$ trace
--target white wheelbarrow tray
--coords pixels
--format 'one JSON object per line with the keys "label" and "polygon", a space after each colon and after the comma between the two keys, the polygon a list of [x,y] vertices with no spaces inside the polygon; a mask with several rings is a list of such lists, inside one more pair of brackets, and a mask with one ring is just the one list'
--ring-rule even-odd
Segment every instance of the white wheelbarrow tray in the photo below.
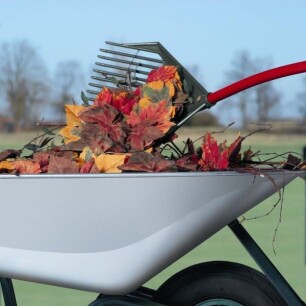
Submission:
{"label": "white wheelbarrow tray", "polygon": [[0,175],[0,222],[1,226],[0,247],[0,276],[110,294],[125,294],[131,292],[157,274],[169,265],[242,214],[271,195],[298,176],[306,175],[300,172],[269,171],[267,176],[230,172],[141,174],[59,175]]}

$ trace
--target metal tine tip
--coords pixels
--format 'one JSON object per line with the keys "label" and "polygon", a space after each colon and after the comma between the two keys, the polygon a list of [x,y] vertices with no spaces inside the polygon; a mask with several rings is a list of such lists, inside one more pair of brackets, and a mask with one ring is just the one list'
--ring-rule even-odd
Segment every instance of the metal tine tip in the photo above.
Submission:
{"label": "metal tine tip", "polygon": [[162,64],[164,63],[163,60],[152,58],[144,56],[139,55],[137,54],[133,54],[116,51],[105,49],[100,49],[100,51],[105,53],[117,55],[121,56],[126,57],[134,58],[151,62]]}
{"label": "metal tine tip", "polygon": [[[96,96],[97,95],[101,92],[99,91],[98,91],[87,89],[86,92],[88,93]],[[118,88],[111,87],[107,87],[111,90],[117,90]],[[92,101],[94,101],[94,99],[89,99]]]}
{"label": "metal tine tip", "polygon": [[110,61],[117,62],[129,65],[137,66],[147,68],[154,70],[159,68],[161,66],[156,66],[147,64],[142,62],[138,62],[126,60],[118,58],[111,57],[99,55],[98,54],[98,58]]}
{"label": "metal tine tip", "polygon": [[[127,73],[126,75],[121,74],[108,71],[99,70],[97,69],[93,69],[94,72],[102,74],[102,75],[107,77],[109,75],[122,78],[124,79],[128,78],[128,77]],[[133,75],[131,75],[131,79],[133,79],[139,81],[146,82],[146,79],[137,77]]]}
{"label": "metal tine tip", "polygon": [[140,74],[147,75],[150,73],[148,72],[136,69],[131,69],[128,67],[118,66],[96,62],[95,64],[98,66],[120,70],[127,71],[127,72],[131,72]]}

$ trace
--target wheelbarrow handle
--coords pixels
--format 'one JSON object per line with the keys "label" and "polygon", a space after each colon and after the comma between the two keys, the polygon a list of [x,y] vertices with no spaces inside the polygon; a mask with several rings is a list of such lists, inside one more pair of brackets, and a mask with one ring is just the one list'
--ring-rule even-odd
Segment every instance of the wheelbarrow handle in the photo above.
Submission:
{"label": "wheelbarrow handle", "polygon": [[299,62],[271,69],[245,78],[241,80],[227,86],[221,89],[207,95],[207,100],[210,105],[213,105],[220,101],[233,95],[249,88],[269,81],[288,76],[306,72],[306,61],[301,61],[303,62]]}

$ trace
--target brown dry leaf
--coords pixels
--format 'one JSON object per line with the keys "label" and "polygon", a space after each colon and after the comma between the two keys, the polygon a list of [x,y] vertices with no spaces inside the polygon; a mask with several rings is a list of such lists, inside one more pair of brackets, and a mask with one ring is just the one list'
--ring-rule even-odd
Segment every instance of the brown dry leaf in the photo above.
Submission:
{"label": "brown dry leaf", "polygon": [[7,149],[7,150],[2,151],[0,154],[0,161],[4,160],[8,158],[15,158],[20,156],[21,152],[20,150]]}
{"label": "brown dry leaf", "polygon": [[126,158],[126,154],[101,154],[100,156],[94,157],[96,165],[99,170],[99,172],[104,173],[119,173],[122,171],[121,170],[117,168],[123,164],[124,164],[125,158]]}
{"label": "brown dry leaf", "polygon": [[59,157],[54,155],[50,155],[50,159],[48,169],[48,173],[78,173],[79,171],[79,167],[76,162],[70,159],[63,157]]}
{"label": "brown dry leaf", "polygon": [[50,156],[50,153],[48,152],[38,152],[33,154],[33,160],[40,165],[41,171],[44,172],[48,172],[48,168]]}
{"label": "brown dry leaf", "polygon": [[164,157],[160,156],[155,156],[152,154],[145,152],[138,152],[132,154],[127,163],[126,163],[118,168],[125,171],[146,172],[157,172],[174,171],[175,169],[175,164],[173,161],[165,159]]}

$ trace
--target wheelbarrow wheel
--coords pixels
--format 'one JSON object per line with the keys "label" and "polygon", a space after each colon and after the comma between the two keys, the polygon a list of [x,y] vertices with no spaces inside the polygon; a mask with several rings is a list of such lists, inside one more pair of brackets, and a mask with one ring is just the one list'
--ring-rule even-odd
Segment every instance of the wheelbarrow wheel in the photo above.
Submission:
{"label": "wheelbarrow wheel", "polygon": [[241,264],[221,261],[216,261],[195,265],[179,272],[166,281],[156,292],[153,299],[157,302],[172,306],[242,306],[283,306],[287,305],[268,280],[263,274],[256,270]]}

